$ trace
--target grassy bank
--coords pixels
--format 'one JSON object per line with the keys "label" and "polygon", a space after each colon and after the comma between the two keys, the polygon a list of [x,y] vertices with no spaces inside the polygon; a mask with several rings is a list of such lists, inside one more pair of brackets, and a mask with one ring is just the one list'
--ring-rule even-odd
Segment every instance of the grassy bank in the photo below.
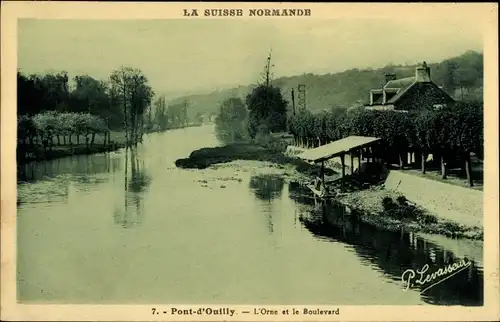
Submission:
{"label": "grassy bank", "polygon": [[386,229],[395,230],[403,229],[407,231],[442,235],[454,238],[465,238],[477,240],[483,240],[483,229],[479,227],[469,227],[450,221],[441,219],[428,212],[428,211],[409,202],[403,195],[390,190],[386,190],[379,186],[371,189],[359,191],[340,196],[338,201],[352,210],[352,214],[359,217],[361,220]]}
{"label": "grassy bank", "polygon": [[114,151],[124,147],[125,145],[125,132],[111,132],[110,135],[111,144],[104,144],[105,135],[96,135],[94,142],[95,143],[87,145],[84,139],[80,138],[80,144],[72,143],[74,144],[57,144],[46,149],[40,145],[28,146],[30,145],[20,146],[18,144],[17,153],[17,163],[20,165],[35,161],[41,161],[50,160],[73,155],[82,155]]}
{"label": "grassy bank", "polygon": [[[204,148],[193,151],[188,158],[180,159],[176,160],[175,165],[180,168],[203,169],[216,164],[226,163],[239,160],[260,161],[269,162],[280,165],[293,165],[296,171],[302,174],[314,176],[319,174],[320,166],[310,164],[297,158],[285,156],[281,148],[267,147],[259,144],[251,143],[235,143],[220,147]],[[326,169],[324,174],[329,175],[334,174],[334,170]]]}

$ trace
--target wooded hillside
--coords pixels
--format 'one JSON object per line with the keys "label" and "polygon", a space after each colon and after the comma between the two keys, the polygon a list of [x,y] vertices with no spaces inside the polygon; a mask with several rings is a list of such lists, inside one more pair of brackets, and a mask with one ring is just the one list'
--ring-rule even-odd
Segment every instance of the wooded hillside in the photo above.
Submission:
{"label": "wooded hillside", "polygon": [[[308,74],[297,76],[277,78],[273,83],[282,89],[284,97],[288,100],[291,111],[291,88],[297,88],[298,84],[306,84],[306,101],[307,109],[314,111],[327,110],[340,107],[348,107],[360,101],[365,102],[369,101],[369,89],[380,88],[384,83],[384,74],[388,72],[394,72],[398,78],[408,77],[414,75],[416,65],[394,65],[376,69],[351,69],[340,73],[320,75]],[[457,100],[482,100],[483,90],[483,54],[471,50],[461,55],[438,63],[427,63],[431,69],[431,78],[437,85],[441,86]],[[184,96],[171,101],[170,103],[176,103],[186,100],[191,104],[188,113],[190,118],[198,113],[209,114],[216,114],[221,102],[232,97],[238,97],[243,98],[251,90],[252,86],[240,86],[240,87],[219,91],[208,94]]]}

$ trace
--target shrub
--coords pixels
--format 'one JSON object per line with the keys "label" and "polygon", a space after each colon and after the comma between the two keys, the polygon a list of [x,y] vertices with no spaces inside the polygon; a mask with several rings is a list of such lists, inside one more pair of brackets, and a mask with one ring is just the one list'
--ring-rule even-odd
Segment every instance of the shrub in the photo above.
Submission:
{"label": "shrub", "polygon": [[397,205],[396,205],[391,197],[385,197],[382,199],[382,203],[385,211],[386,210],[387,211],[395,209]]}
{"label": "shrub", "polygon": [[408,200],[407,199],[405,196],[398,196],[397,199],[398,204],[402,205],[406,205]]}

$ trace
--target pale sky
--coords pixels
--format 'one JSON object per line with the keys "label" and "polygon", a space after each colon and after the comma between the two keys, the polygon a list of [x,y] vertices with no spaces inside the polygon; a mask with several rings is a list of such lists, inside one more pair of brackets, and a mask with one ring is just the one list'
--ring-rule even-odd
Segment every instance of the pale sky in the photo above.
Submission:
{"label": "pale sky", "polygon": [[107,79],[113,70],[125,65],[141,69],[146,74],[155,92],[209,91],[217,88],[254,83],[262,71],[269,49],[273,50],[274,73],[276,77],[299,75],[305,73],[327,74],[353,68],[382,67],[390,63],[398,64],[413,63],[422,61],[435,62],[461,54],[468,50],[482,51],[482,33],[468,21],[405,21],[376,19],[368,20],[251,20],[190,20],[19,20],[18,50],[18,66],[24,73],[39,73],[66,70],[71,78],[80,74],[87,74],[99,79]]}

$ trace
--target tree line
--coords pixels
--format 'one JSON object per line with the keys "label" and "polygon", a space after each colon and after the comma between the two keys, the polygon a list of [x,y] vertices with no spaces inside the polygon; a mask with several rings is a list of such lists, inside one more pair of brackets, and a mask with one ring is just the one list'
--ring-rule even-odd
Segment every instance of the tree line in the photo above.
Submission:
{"label": "tree line", "polygon": [[470,185],[472,185],[470,157],[473,152],[482,159],[484,138],[483,127],[483,106],[482,102],[461,102],[437,109],[409,112],[365,110],[362,106],[349,109],[334,109],[330,112],[313,113],[306,111],[289,117],[288,122],[289,131],[294,137],[296,146],[315,147],[352,135],[368,136],[381,138],[382,142],[377,152],[379,157],[388,161],[397,156],[400,166],[403,166],[405,156],[409,153],[415,153],[416,158],[421,164],[421,170],[424,174],[426,170],[425,161],[430,153],[434,160],[440,160],[442,178],[446,179],[448,171],[448,165],[457,159],[463,160],[462,167],[466,172]]}
{"label": "tree line", "polygon": [[[155,110],[154,115],[149,115],[148,129],[152,131],[161,131],[171,129],[186,127],[191,123],[188,116],[189,102],[185,100],[179,103],[172,104],[168,105],[166,101],[165,97],[158,97],[154,104]],[[193,121],[200,126],[203,121],[201,118],[201,114],[197,114],[196,118]]]}
{"label": "tree line", "polygon": [[108,142],[110,131],[125,132],[127,146],[136,145],[141,142],[143,133],[147,131],[156,131],[185,126],[189,121],[187,117],[188,101],[167,107],[164,98],[160,97],[153,106],[152,101],[154,93],[146,76],[139,69],[123,66],[113,72],[107,80],[99,80],[87,75],[76,75],[71,85],[67,72],[48,73],[44,75],[35,74],[27,75],[18,70],[17,76],[18,88],[17,93],[18,109],[19,141],[28,144],[41,144],[45,142],[48,146],[55,142],[53,138],[68,138],[75,134],[78,142],[83,130],[87,128],[90,137],[96,134],[106,134]]}

